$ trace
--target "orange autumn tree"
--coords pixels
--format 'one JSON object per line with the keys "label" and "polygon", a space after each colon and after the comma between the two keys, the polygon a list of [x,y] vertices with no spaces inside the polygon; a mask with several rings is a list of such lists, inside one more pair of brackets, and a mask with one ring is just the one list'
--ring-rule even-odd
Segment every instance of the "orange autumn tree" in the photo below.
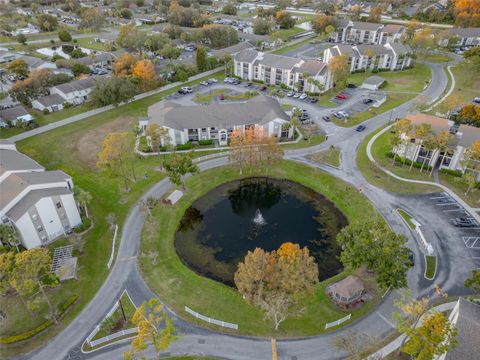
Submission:
{"label": "orange autumn tree", "polygon": [[480,1],[476,0],[454,0],[454,9],[456,16],[455,25],[459,27],[480,27]]}
{"label": "orange autumn tree", "polygon": [[132,74],[132,72],[133,68],[137,61],[137,59],[130,53],[126,53],[120,57],[115,63],[113,69],[114,74],[117,76],[127,76]]}
{"label": "orange autumn tree", "polygon": [[140,79],[140,83],[139,86],[141,91],[149,91],[159,86],[160,79],[155,70],[153,63],[149,60],[140,60],[133,65],[132,75]]}

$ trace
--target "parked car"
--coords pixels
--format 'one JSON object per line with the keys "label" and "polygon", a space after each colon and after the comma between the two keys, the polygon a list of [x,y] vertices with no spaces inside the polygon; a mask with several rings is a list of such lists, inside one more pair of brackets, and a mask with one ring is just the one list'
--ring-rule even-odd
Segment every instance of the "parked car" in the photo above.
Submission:
{"label": "parked car", "polygon": [[472,100],[476,103],[480,103],[480,97],[476,97]]}
{"label": "parked car", "polygon": [[412,266],[412,268],[415,264],[415,259],[414,254],[411,250],[409,253],[409,258],[410,266]]}
{"label": "parked car", "polygon": [[261,92],[262,91],[266,91],[267,90],[267,86],[264,85],[260,87]]}
{"label": "parked car", "polygon": [[218,80],[214,78],[211,78],[207,81],[213,83],[217,83],[218,81]]}
{"label": "parked car", "polygon": [[224,79],[224,83],[229,83],[231,80],[231,78],[227,77],[225,78]]}
{"label": "parked car", "polygon": [[346,86],[349,88],[356,88],[358,87],[354,84],[350,83]]}
{"label": "parked car", "polygon": [[207,82],[209,81],[203,81],[199,84],[205,86],[207,86],[211,84]]}
{"label": "parked car", "polygon": [[316,98],[314,97],[310,99],[310,103],[317,103],[318,102],[318,98]]}
{"label": "parked car", "polygon": [[293,91],[289,91],[286,95],[288,96],[286,97],[290,97],[294,96],[295,93]]}
{"label": "parked car", "polygon": [[373,99],[364,99],[363,102],[364,104],[368,105],[372,103],[373,103]]}
{"label": "parked car", "polygon": [[188,87],[182,87],[178,92],[182,94],[187,94],[192,93],[192,89]]}
{"label": "parked car", "polygon": [[236,78],[232,79],[232,84],[237,85],[241,84],[241,80],[240,80]]}
{"label": "parked car", "polygon": [[456,218],[453,220],[453,224],[457,227],[469,228],[473,228],[478,226],[474,220],[467,218]]}
{"label": "parked car", "polygon": [[331,120],[329,116],[323,116],[322,119],[327,122],[330,122]]}
{"label": "parked car", "polygon": [[342,115],[344,117],[349,117],[350,116],[347,112],[343,111],[338,111],[338,113]]}
{"label": "parked car", "polygon": [[252,87],[253,84],[250,82],[249,82],[245,84],[245,87]]}
{"label": "parked car", "polygon": [[348,97],[344,94],[340,94],[336,95],[336,98],[342,100],[348,99],[346,98]]}
{"label": "parked car", "polygon": [[344,116],[339,112],[334,112],[333,115],[334,116],[339,119],[344,119]]}
{"label": "parked car", "polygon": [[359,125],[356,129],[357,132],[363,132],[366,128],[367,127],[363,125]]}
{"label": "parked car", "polygon": [[308,95],[304,93],[302,93],[299,97],[300,100],[304,100],[307,99]]}
{"label": "parked car", "polygon": [[292,96],[295,98],[298,98],[302,95],[300,93],[296,93]]}

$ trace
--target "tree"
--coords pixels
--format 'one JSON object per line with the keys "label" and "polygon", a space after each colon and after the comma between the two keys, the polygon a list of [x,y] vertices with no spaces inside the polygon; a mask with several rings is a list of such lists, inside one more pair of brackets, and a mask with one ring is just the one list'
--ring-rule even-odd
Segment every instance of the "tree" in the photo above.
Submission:
{"label": "tree", "polygon": [[176,59],[180,56],[182,51],[176,46],[173,44],[167,44],[161,49],[160,54],[161,55],[169,60],[170,64],[172,61],[172,60]]}
{"label": "tree", "polygon": [[188,174],[196,174],[199,170],[198,166],[192,161],[192,154],[184,154],[174,153],[164,159],[163,166],[169,178],[172,183],[185,189],[185,185],[182,177]]}
{"label": "tree", "polygon": [[131,24],[120,26],[118,37],[117,35],[116,42],[117,44],[124,48],[136,50],[140,52],[146,47],[147,34],[138,30],[134,23]]}
{"label": "tree", "polygon": [[6,295],[9,291],[13,289],[10,282],[13,271],[15,264],[15,254],[13,251],[11,251],[0,253],[0,295]]}
{"label": "tree", "polygon": [[63,42],[68,42],[72,41],[72,37],[68,31],[65,29],[63,28],[59,30],[58,35],[60,41]]}
{"label": "tree", "polygon": [[165,128],[161,127],[157,124],[156,123],[152,123],[147,126],[146,130],[146,134],[150,139],[151,144],[153,151],[160,152],[160,146],[165,146],[169,144],[170,142],[170,138],[168,132]]}
{"label": "tree", "polygon": [[422,29],[415,32],[410,42],[413,51],[420,57],[424,59],[427,53],[435,47],[435,41],[432,33],[432,29],[430,27],[426,27]]}
{"label": "tree", "polygon": [[119,11],[119,13],[120,17],[126,19],[132,19],[133,15],[131,11],[128,9],[124,8]]}
{"label": "tree", "polygon": [[11,226],[4,224],[0,224],[0,243],[4,244],[8,244],[10,246],[14,246],[18,253],[19,249],[18,246],[21,244],[20,237],[17,231]]}
{"label": "tree", "polygon": [[81,20],[78,28],[93,30],[99,30],[104,25],[105,19],[104,15],[100,9],[95,7],[90,8],[82,8],[80,15]]}
{"label": "tree", "polygon": [[206,61],[206,57],[207,57],[205,48],[201,45],[200,44],[197,48],[196,53],[196,64],[199,72],[203,72],[205,71],[207,66]]}
{"label": "tree", "polygon": [[29,104],[31,99],[48,94],[48,89],[51,84],[51,80],[54,74],[48,69],[40,69],[38,70],[34,70],[29,74],[28,78],[23,81],[17,81],[12,87],[9,92],[11,97],[16,100],[26,105]]}
{"label": "tree", "polygon": [[43,31],[51,31],[55,29],[58,25],[58,21],[57,18],[51,15],[47,14],[41,14],[36,17],[39,28]]}
{"label": "tree", "polygon": [[92,195],[87,191],[77,186],[74,189],[74,191],[75,197],[80,205],[83,209],[87,218],[89,218],[88,208],[87,206],[91,201],[92,199]]}
{"label": "tree", "polygon": [[402,136],[403,134],[408,135],[403,138],[404,144],[404,159],[406,158],[409,150],[410,143],[411,143],[408,137],[412,129],[412,127],[411,120],[405,118],[399,119],[395,125],[395,130],[398,135],[398,136]]}
{"label": "tree", "polygon": [[456,15],[455,25],[459,27],[480,27],[480,6],[477,0],[453,0],[454,7],[454,11]]}
{"label": "tree", "polygon": [[27,39],[26,35],[22,34],[20,34],[16,36],[16,38],[17,42],[23,45],[26,45],[27,41]]}
{"label": "tree", "polygon": [[[39,292],[49,308],[51,318],[57,323],[56,312],[45,291],[45,287],[44,280],[49,279],[49,286],[54,286],[58,285],[58,280],[50,273],[52,261],[48,249],[44,248],[37,248],[23,251],[15,255],[15,263],[10,276],[10,283],[20,296],[34,296]],[[27,306],[32,310],[38,309],[39,303],[39,297],[32,300],[27,301]]]}
{"label": "tree", "polygon": [[402,351],[412,356],[416,359],[431,359],[435,356],[440,356],[456,346],[456,342],[454,339],[457,334],[457,330],[443,313],[439,312],[433,312],[435,313],[425,315],[420,326],[408,328],[405,333],[410,338],[402,349]]}
{"label": "tree", "polygon": [[463,177],[468,186],[466,194],[472,190],[476,184],[475,180],[475,176],[471,173],[480,170],[480,140],[477,140],[469,146],[464,153],[463,160],[462,158],[461,164],[464,169],[464,173]]}
{"label": "tree", "polygon": [[[141,306],[137,308],[132,319],[132,323],[138,328],[138,333],[131,343],[131,349],[124,353],[124,359],[135,359],[145,351],[150,344],[152,344],[156,352],[166,350],[172,342],[176,339],[175,332],[176,331],[170,318],[166,312],[163,306],[158,299],[152,298],[151,300],[144,302]],[[163,326],[162,330],[159,329]]]}
{"label": "tree", "polygon": [[268,35],[270,32],[272,27],[271,22],[267,20],[260,17],[257,17],[254,21],[253,26],[253,30],[254,34],[259,35]]}
{"label": "tree", "polygon": [[328,65],[329,68],[332,73],[335,82],[341,83],[345,83],[348,77],[349,72],[348,55],[341,55],[339,56],[334,56],[329,60]]}
{"label": "tree", "polygon": [[132,133],[127,132],[109,133],[104,139],[101,151],[99,152],[97,166],[98,167],[108,172],[111,176],[121,178],[124,182],[126,192],[129,190],[129,181],[136,181],[134,165],[135,160],[134,145],[135,140]]}
{"label": "tree", "polygon": [[247,302],[260,307],[264,312],[266,317],[273,322],[274,329],[278,330],[279,325],[287,318],[292,306],[307,295],[312,293],[318,281],[318,268],[313,257],[311,257],[307,247],[301,248],[298,244],[284,243],[277,251],[267,252],[259,248],[248,252],[243,262],[239,263],[238,268],[234,276],[235,284],[239,292]]}
{"label": "tree", "polygon": [[377,340],[373,337],[367,334],[354,331],[351,331],[344,335],[334,336],[332,340],[332,344],[338,351],[342,351],[348,354],[348,359],[353,360],[361,360],[366,358],[375,351],[376,347]]}
{"label": "tree", "polygon": [[353,5],[350,10],[350,16],[351,20],[355,21],[359,21],[361,18],[361,16],[362,10],[360,5]]}
{"label": "tree", "polygon": [[223,25],[219,24],[208,24],[203,26],[199,33],[199,39],[207,39],[210,43],[211,47],[216,48],[221,48],[230,46],[239,43],[238,35],[236,30],[230,26]]}
{"label": "tree", "polygon": [[412,39],[416,31],[421,27],[420,23],[416,20],[413,20],[409,21],[406,27],[406,35],[407,39]]}
{"label": "tree", "polygon": [[385,222],[377,219],[362,223],[352,223],[345,227],[337,236],[337,241],[342,248],[340,259],[343,265],[349,269],[356,269],[363,265],[377,274],[377,283],[382,289],[393,288],[401,288],[407,285],[406,274],[409,268],[409,250],[403,246],[407,240],[406,236],[397,234],[392,231]]}
{"label": "tree", "polygon": [[[413,133],[413,138],[414,136],[415,140],[419,142],[420,146],[422,146],[422,142],[432,133],[431,125],[426,123],[422,123],[420,124],[415,126]],[[411,171],[413,167],[414,162],[412,159],[410,166],[409,171]]]}
{"label": "tree", "polygon": [[[440,163],[440,167],[443,164],[445,157],[450,149],[452,145],[454,140],[454,137],[449,131],[445,130],[436,135],[435,138],[435,146],[439,151],[440,153],[444,152],[443,153]],[[434,168],[432,165],[432,173]]]}
{"label": "tree", "polygon": [[371,8],[367,21],[370,22],[376,23],[380,23],[381,19],[382,9],[379,7],[374,7],[372,8]]}
{"label": "tree", "polygon": [[130,78],[113,76],[109,78],[100,78],[95,81],[95,85],[90,94],[90,101],[98,107],[113,104],[111,105],[117,106],[121,103],[130,101],[137,93],[137,87]]}
{"label": "tree", "polygon": [[6,65],[7,72],[22,77],[27,77],[29,72],[29,70],[28,66],[24,60],[20,59],[16,59]]}
{"label": "tree", "polygon": [[86,65],[80,62],[76,62],[71,65],[71,68],[70,68],[74,75],[75,76],[77,77],[83,74],[89,74],[90,72],[90,68]]}
{"label": "tree", "polygon": [[158,87],[160,83],[160,79],[158,75],[155,70],[153,63],[149,60],[141,60],[136,62],[133,68],[132,75],[140,79],[139,88],[141,92],[149,91]]}
{"label": "tree", "polygon": [[127,52],[119,58],[117,60],[114,64],[113,71],[116,76],[127,76],[132,74],[133,68],[137,61],[137,60],[132,54]]}
{"label": "tree", "polygon": [[275,16],[275,20],[278,25],[283,29],[288,29],[293,28],[294,24],[295,26],[296,21],[289,12],[285,11],[281,10],[283,11],[278,11]]}
{"label": "tree", "polygon": [[336,22],[334,16],[324,15],[317,15],[312,21],[312,29],[318,34],[326,33],[326,30],[328,26],[333,26],[334,30],[335,29]]}
{"label": "tree", "polygon": [[466,279],[464,284],[467,288],[471,289],[475,292],[479,293],[480,291],[480,270],[472,270],[472,273],[471,277]]}
{"label": "tree", "polygon": [[237,9],[234,3],[231,2],[222,7],[222,13],[228,15],[236,15],[237,13]]}

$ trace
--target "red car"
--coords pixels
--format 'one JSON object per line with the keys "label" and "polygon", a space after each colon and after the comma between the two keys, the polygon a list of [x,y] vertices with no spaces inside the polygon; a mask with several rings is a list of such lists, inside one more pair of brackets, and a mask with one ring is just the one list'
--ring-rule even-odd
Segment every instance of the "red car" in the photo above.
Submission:
{"label": "red car", "polygon": [[344,100],[347,99],[347,96],[343,94],[339,94],[335,97],[338,99]]}

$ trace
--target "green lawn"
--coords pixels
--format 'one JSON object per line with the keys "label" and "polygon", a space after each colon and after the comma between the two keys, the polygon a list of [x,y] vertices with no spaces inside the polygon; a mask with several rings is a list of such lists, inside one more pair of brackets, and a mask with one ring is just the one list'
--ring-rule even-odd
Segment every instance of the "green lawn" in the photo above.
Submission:
{"label": "green lawn", "polygon": [[294,27],[289,29],[284,29],[278,30],[270,34],[271,37],[276,39],[280,39],[284,41],[288,41],[290,38],[292,36],[305,31],[304,29],[298,27]]}
{"label": "green lawn", "polygon": [[437,259],[436,256],[425,256],[426,262],[425,277],[430,280],[432,280],[436,272],[437,263]]}
{"label": "green lawn", "polygon": [[398,214],[402,217],[410,228],[410,229],[415,230],[416,228],[417,227],[413,224],[411,215],[409,214],[405,211],[401,209],[397,209]]}
{"label": "green lawn", "polygon": [[[357,164],[363,175],[368,182],[376,186],[395,193],[405,193],[409,194],[414,193],[420,193],[437,192],[441,190],[434,186],[411,183],[406,182],[395,179],[385,173],[377,166],[370,161],[366,153],[366,147],[368,142],[380,129],[378,131],[371,134],[360,144],[357,154]],[[388,163],[389,159],[385,158],[384,153],[389,150],[387,148],[388,145],[385,138],[383,142],[377,142],[378,138],[372,149],[372,153],[375,159],[380,158],[382,165]]]}
{"label": "green lawn", "polygon": [[77,38],[75,44],[80,46],[86,48],[94,50],[102,51],[106,50],[104,44],[100,43],[94,41],[94,37],[90,37],[86,38]]}
{"label": "green lawn", "polygon": [[[192,202],[220,184],[240,177],[238,171],[228,166],[207,171],[189,178],[186,183],[186,193],[176,205],[167,207],[161,206],[156,209],[144,228],[139,261],[140,268],[150,288],[173,310],[179,315],[202,326],[208,326],[208,324],[195,319],[184,311],[185,305],[200,313],[218,319],[239,324],[239,329],[236,333],[266,336],[272,334],[272,325],[265,320],[260,310],[245,303],[239,294],[232,288],[196,274],[184,265],[177,255],[173,245],[173,237],[184,212]],[[375,211],[365,197],[354,188],[327,174],[297,163],[285,161],[276,167],[269,170],[269,176],[287,179],[301,183],[325,195],[345,214],[350,221],[365,221],[375,216]],[[344,272],[319,284],[314,295],[302,302],[301,307],[305,310],[297,317],[291,317],[282,324],[276,334],[281,337],[314,335],[323,332],[325,323],[343,317],[345,313],[335,308],[325,294],[325,287],[330,282],[344,277],[348,274]],[[358,311],[353,312],[353,319],[357,318],[376,305],[376,301],[372,301]],[[155,252],[162,255],[157,258],[156,264],[152,264],[150,255]],[[211,325],[217,330],[223,330]],[[265,175],[258,173],[251,175]]]}
{"label": "green lawn", "polygon": [[286,144],[282,144],[280,143],[282,147],[282,149],[295,149],[308,147],[316,145],[323,143],[326,139],[327,138],[323,135],[315,135],[308,139],[302,138],[298,143]]}
{"label": "green lawn", "polygon": [[239,94],[233,95],[229,94],[231,91],[228,89],[217,89],[203,94],[199,93],[196,93],[193,100],[198,103],[207,104],[211,102],[213,98],[224,94],[224,100],[230,101],[245,100],[252,98],[259,94],[257,91],[246,91]]}
{"label": "green lawn", "polygon": [[310,36],[306,38],[305,39],[305,40],[297,42],[297,43],[291,45],[287,45],[279,48],[273,51],[272,53],[275,54],[280,54],[280,55],[293,50],[299,47],[307,44],[315,38]]}
{"label": "green lawn", "polygon": [[474,207],[480,207],[480,191],[478,188],[473,191],[470,191],[466,196],[465,194],[468,188],[468,186],[462,178],[440,172],[439,175],[440,179],[440,183],[447,186],[452,190],[471,206]]}
{"label": "green lawn", "polygon": [[422,58],[422,61],[434,63],[443,63],[448,62],[453,60],[452,56],[446,53],[436,53],[432,54],[428,54],[424,57],[426,58]]}
{"label": "green lawn", "polygon": [[325,163],[335,167],[339,167],[340,165],[340,151],[339,149],[334,147],[335,146],[331,146],[329,149],[313,154],[309,156],[313,161],[318,162]]}

